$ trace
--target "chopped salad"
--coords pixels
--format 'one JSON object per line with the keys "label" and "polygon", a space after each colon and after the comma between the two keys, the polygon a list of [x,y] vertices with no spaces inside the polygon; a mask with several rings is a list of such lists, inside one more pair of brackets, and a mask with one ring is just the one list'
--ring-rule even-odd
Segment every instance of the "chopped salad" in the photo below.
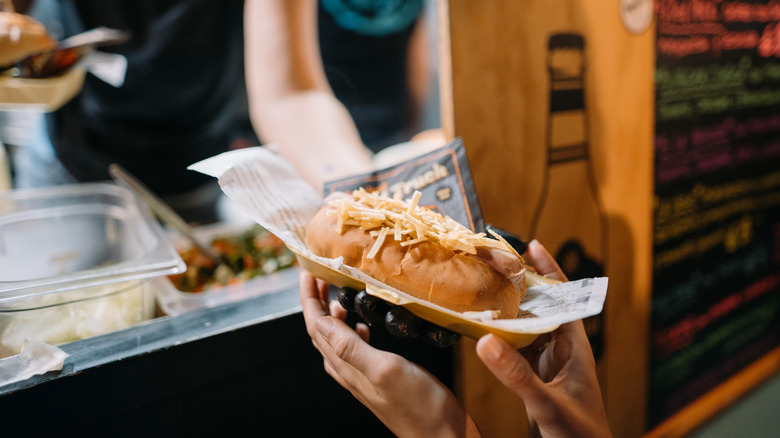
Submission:
{"label": "chopped salad", "polygon": [[185,272],[169,276],[175,287],[182,292],[203,292],[268,274],[293,266],[296,262],[295,256],[280,239],[261,226],[256,224],[249,229],[238,234],[214,238],[211,243],[211,248],[219,257],[220,263],[216,264],[195,246],[178,252],[188,267]]}

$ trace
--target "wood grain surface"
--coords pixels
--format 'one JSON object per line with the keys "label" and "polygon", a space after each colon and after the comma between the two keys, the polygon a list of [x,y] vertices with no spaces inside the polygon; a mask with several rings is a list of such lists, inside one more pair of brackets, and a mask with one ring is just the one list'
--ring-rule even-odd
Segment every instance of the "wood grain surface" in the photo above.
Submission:
{"label": "wood grain surface", "polygon": [[[651,284],[651,227],[653,188],[652,176],[654,29],[638,34],[629,33],[621,23],[617,2],[594,2],[582,0],[495,0],[488,2],[461,0],[440,0],[442,115],[442,124],[448,137],[463,137],[486,222],[527,237],[542,192],[546,159],[546,126],[549,115],[550,81],[547,66],[548,39],[554,33],[568,32],[583,35],[586,45],[584,85],[591,159],[598,195],[607,219],[605,271],[610,280],[605,313],[605,349],[597,367],[614,436],[641,436],[645,426],[648,316]],[[497,382],[474,354],[474,341],[460,343],[457,379],[459,394],[486,437],[518,436],[518,430],[526,431],[527,423],[522,403]],[[553,228],[578,226],[567,220],[578,213],[575,206],[561,207],[546,224]],[[577,232],[587,236],[590,229],[586,223]],[[542,244],[556,235],[537,235]],[[584,190],[588,188],[572,186],[570,190]]]}

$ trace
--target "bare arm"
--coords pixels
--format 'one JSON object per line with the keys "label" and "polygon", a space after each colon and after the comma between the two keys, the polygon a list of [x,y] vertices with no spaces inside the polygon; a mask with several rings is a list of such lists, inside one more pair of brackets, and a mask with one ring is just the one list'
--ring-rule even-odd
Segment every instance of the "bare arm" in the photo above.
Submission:
{"label": "bare arm", "polygon": [[252,123],[264,143],[278,143],[280,152],[314,188],[321,191],[324,181],[373,170],[370,154],[361,141],[356,127],[347,110],[334,96],[327,82],[320,57],[316,28],[316,0],[246,0],[245,5],[245,50],[247,86]]}

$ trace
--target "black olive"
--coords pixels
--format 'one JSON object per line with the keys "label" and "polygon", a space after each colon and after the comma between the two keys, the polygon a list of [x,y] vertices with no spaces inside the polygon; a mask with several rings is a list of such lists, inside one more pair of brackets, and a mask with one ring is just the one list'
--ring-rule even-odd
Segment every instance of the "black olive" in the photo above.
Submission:
{"label": "black olive", "polygon": [[368,294],[364,289],[357,294],[354,301],[356,311],[361,318],[370,326],[380,326],[384,324],[386,314],[391,308],[390,304],[381,299]]}
{"label": "black olive", "polygon": [[457,333],[436,325],[428,323],[426,323],[423,328],[421,339],[427,344],[440,348],[445,348],[453,345],[461,339],[461,335]]}
{"label": "black olive", "polygon": [[398,338],[414,338],[419,336],[422,325],[422,320],[420,319],[404,307],[397,306],[392,308],[387,312],[385,320],[385,327],[389,333]]}
{"label": "black olive", "polygon": [[338,291],[337,299],[340,304],[345,310],[353,312],[356,311],[355,304],[355,298],[358,292],[354,289],[344,287],[346,288],[340,288]]}

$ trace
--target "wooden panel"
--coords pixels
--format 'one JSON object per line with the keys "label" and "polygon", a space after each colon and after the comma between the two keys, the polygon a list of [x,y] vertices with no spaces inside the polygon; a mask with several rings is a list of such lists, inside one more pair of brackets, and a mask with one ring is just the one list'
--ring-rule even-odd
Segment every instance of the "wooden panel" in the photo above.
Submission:
{"label": "wooden panel", "polygon": [[[618,2],[596,2],[581,0],[494,0],[487,2],[461,0],[439,1],[443,32],[442,53],[442,123],[449,137],[460,136],[464,140],[486,222],[528,237],[537,236],[549,249],[555,245],[556,232],[532,234],[535,212],[543,196],[548,142],[546,127],[550,119],[551,79],[547,67],[550,36],[557,33],[573,33],[584,37],[585,66],[584,81],[587,135],[597,199],[606,222],[604,265],[610,283],[605,315],[605,349],[598,366],[610,421],[616,436],[638,436],[643,433],[645,413],[646,344],[650,282],[652,183],[653,33],[629,34],[619,18]],[[468,340],[459,345],[458,393],[486,436],[515,436],[527,426],[522,403],[498,383],[474,355],[474,343]],[[566,204],[542,223],[567,232],[577,225],[566,225],[566,218],[577,217],[581,208]],[[587,236],[591,228],[583,228],[579,234]],[[551,190],[547,196],[562,196]],[[587,187],[570,187],[573,192]]]}

